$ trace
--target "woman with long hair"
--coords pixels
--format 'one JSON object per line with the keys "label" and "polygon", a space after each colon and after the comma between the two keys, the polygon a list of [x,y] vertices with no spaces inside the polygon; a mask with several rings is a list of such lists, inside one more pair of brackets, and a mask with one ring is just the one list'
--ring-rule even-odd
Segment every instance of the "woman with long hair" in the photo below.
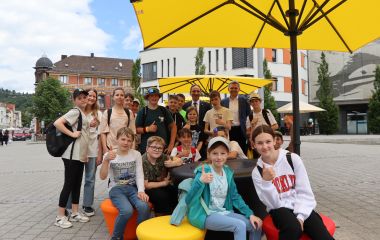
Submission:
{"label": "woman with long hair", "polygon": [[102,119],[100,125],[101,141],[103,154],[109,151],[111,147],[116,150],[118,146],[116,136],[119,129],[123,127],[127,127],[131,129],[135,134],[136,132],[135,123],[135,119],[133,113],[128,109],[124,109],[125,93],[122,87],[116,87],[113,92],[113,100],[114,104],[111,109],[109,109],[103,113]]}

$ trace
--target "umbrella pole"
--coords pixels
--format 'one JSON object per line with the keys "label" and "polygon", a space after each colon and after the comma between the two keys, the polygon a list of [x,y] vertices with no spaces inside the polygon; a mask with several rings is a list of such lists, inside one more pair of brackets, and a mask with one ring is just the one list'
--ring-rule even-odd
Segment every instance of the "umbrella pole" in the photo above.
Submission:
{"label": "umbrella pole", "polygon": [[289,33],[290,39],[291,63],[292,85],[292,91],[293,125],[292,130],[293,128],[293,148],[294,152],[300,155],[300,124],[299,101],[299,95],[298,72],[298,68],[297,45],[297,38],[298,32],[296,22],[296,16],[298,15],[298,11],[295,8],[294,0],[289,0],[289,9],[287,12],[289,19],[290,29]]}

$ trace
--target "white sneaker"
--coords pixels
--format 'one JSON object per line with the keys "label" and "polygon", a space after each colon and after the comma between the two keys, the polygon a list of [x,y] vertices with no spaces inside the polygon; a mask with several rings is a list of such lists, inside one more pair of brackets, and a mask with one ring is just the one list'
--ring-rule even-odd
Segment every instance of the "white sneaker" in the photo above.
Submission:
{"label": "white sneaker", "polygon": [[64,229],[72,227],[72,223],[70,222],[66,216],[61,216],[63,217],[57,216],[54,225],[60,227]]}
{"label": "white sneaker", "polygon": [[70,220],[73,222],[80,222],[85,223],[89,221],[90,219],[86,216],[79,212],[75,213],[72,213],[70,216]]}

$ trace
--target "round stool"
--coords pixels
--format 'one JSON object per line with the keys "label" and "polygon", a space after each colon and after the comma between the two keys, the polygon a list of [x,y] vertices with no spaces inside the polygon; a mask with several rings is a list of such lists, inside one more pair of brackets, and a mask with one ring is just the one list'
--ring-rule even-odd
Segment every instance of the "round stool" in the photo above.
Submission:
{"label": "round stool", "polygon": [[[277,228],[274,225],[271,217],[269,214],[264,218],[263,223],[263,230],[266,236],[267,240],[278,240],[279,236],[279,232]],[[331,235],[332,236],[334,235],[336,227],[334,222],[333,221],[333,220],[326,216],[321,214],[318,214],[321,216],[322,220],[328,231]],[[305,234],[303,234],[300,239],[301,240],[312,240]]]}
{"label": "round stool", "polygon": [[[117,217],[119,212],[117,208],[113,205],[111,200],[109,199],[105,199],[100,205],[100,207],[103,213],[107,228],[108,228],[110,235],[112,235],[114,228],[115,221]],[[124,231],[124,240],[133,240],[137,239],[136,233],[137,223],[137,211],[134,209],[133,213],[131,217],[128,221],[126,227]],[[151,209],[152,207],[151,203],[150,202],[149,205]]]}
{"label": "round stool", "polygon": [[156,217],[145,221],[138,225],[136,233],[139,240],[203,240],[205,235],[205,231],[197,228],[193,226],[188,222],[186,217],[179,226],[175,226],[170,224],[170,216],[163,216],[159,217]]}

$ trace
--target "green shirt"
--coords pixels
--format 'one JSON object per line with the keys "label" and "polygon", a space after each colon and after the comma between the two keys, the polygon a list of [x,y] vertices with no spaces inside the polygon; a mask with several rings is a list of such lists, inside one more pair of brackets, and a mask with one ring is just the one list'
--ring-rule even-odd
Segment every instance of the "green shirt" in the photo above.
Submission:
{"label": "green shirt", "polygon": [[147,158],[147,153],[146,153],[142,155],[143,166],[144,176],[144,180],[148,180],[148,182],[157,182],[162,181],[165,176],[166,178],[167,172],[167,168],[165,167],[164,162],[168,159],[168,155],[164,154],[163,154],[157,159],[155,164],[152,164]]}

